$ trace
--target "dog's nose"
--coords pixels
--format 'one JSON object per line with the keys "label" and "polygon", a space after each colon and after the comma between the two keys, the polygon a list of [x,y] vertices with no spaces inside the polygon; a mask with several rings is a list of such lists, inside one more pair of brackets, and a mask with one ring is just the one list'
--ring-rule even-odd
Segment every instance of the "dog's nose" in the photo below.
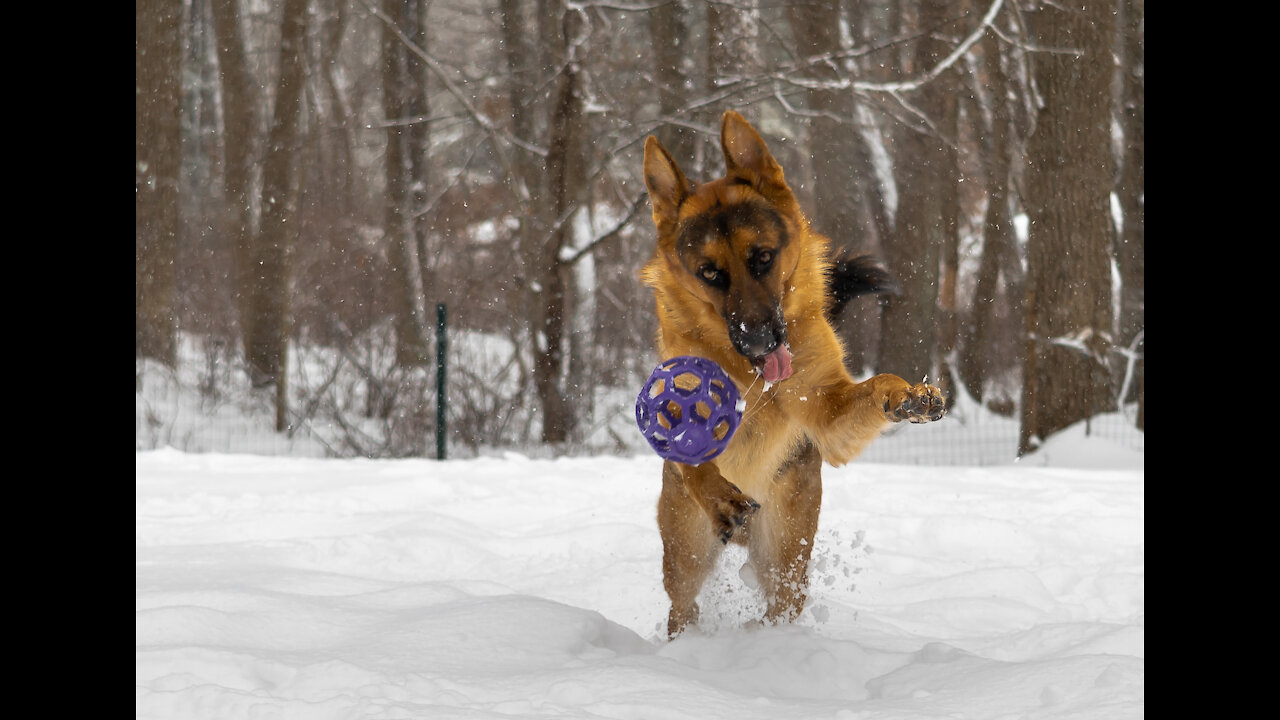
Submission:
{"label": "dog's nose", "polygon": [[752,359],[761,357],[769,354],[778,348],[784,340],[780,333],[768,322],[749,323],[741,320],[731,320],[729,324],[729,334],[736,350],[744,356]]}
{"label": "dog's nose", "polygon": [[735,344],[740,353],[751,358],[767,355],[775,349],[779,343],[772,333],[766,329],[758,329],[754,331],[748,330],[743,332]]}

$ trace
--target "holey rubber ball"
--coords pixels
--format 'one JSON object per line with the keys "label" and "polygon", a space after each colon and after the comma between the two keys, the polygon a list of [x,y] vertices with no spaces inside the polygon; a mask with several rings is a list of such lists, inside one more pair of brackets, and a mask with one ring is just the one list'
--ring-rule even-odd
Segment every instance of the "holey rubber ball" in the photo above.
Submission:
{"label": "holey rubber ball", "polygon": [[696,356],[678,356],[659,363],[637,396],[636,419],[638,427],[654,451],[665,459],[686,464],[697,465],[715,458],[724,451],[741,421],[742,410],[739,393],[734,383],[719,365],[710,359]]}

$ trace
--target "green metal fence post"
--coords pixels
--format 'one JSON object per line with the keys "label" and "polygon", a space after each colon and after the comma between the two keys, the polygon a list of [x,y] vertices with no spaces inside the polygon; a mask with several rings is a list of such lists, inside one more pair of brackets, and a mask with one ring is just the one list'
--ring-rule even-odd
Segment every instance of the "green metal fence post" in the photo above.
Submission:
{"label": "green metal fence post", "polygon": [[438,303],[436,309],[437,313],[437,336],[436,371],[437,393],[436,436],[437,459],[442,460],[446,458],[447,417],[447,396],[446,367],[447,338],[446,329],[446,304]]}

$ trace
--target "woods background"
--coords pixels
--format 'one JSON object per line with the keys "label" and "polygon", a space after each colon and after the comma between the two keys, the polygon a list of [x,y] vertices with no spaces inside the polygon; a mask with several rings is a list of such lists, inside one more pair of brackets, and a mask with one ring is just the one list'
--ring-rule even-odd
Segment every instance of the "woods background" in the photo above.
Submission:
{"label": "woods background", "polygon": [[136,381],[140,392],[148,368],[191,369],[192,389],[211,406],[231,400],[273,415],[278,434],[322,427],[333,455],[431,456],[436,418],[436,304],[447,304],[450,331],[449,442],[461,450],[543,444],[559,452],[624,444],[602,432],[602,415],[628,404],[654,364],[652,299],[636,278],[655,241],[640,169],[643,138],[656,133],[694,181],[719,175],[718,117],[733,107],[761,129],[814,223],[836,246],[880,255],[903,286],[895,297],[859,299],[841,323],[855,376],[874,371],[939,381],[953,398],[1020,419],[1022,451],[1077,420],[1129,404],[1144,429],[1144,1],[1074,0],[1070,3],[993,0],[136,0]]}

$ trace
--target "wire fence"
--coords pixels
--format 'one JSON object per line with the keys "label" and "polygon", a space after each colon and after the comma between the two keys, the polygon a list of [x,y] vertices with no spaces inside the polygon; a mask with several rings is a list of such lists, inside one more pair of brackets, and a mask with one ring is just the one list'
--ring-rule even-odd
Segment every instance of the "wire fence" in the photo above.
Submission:
{"label": "wire fence", "polygon": [[[312,417],[281,432],[275,431],[272,398],[247,393],[212,395],[201,389],[199,379],[148,363],[138,371],[135,422],[135,449],[146,450],[168,447],[195,453],[223,453],[325,457],[350,457],[365,454],[340,441],[340,429],[323,416]],[[903,423],[891,427],[859,457],[861,462],[921,465],[985,466],[1017,462],[1019,428],[1017,419],[959,403],[942,421],[921,425]],[[620,391],[596,399],[603,415],[574,445],[554,451],[574,454],[642,454],[650,452],[634,423],[633,398]],[[1123,453],[1144,454],[1144,433],[1134,427],[1134,408],[1093,418],[1070,430],[1074,436],[1105,440],[1104,447]],[[530,441],[505,445],[487,445],[461,441],[454,431],[448,446],[448,458],[465,458],[514,450],[532,456],[549,456],[553,451]],[[433,429],[427,422],[419,440],[420,452],[398,451],[389,455],[436,457]],[[536,420],[536,409],[528,405],[517,409],[522,413]],[[1088,452],[1097,453],[1095,442]]]}
{"label": "wire fence", "polygon": [[[890,428],[863,453],[860,461],[899,464],[979,466],[999,465],[1018,461],[1019,426],[1018,419],[991,414],[985,411],[973,412],[961,407],[941,421],[927,425],[897,425]],[[1120,412],[1097,416],[1081,423],[1063,433],[1068,438],[1058,438],[1059,442],[1068,441],[1070,445],[1059,452],[1074,452],[1083,438],[1105,441],[1101,443],[1089,443],[1087,452],[1098,455],[1100,446],[1117,454],[1144,454],[1144,432],[1135,427],[1135,409],[1128,408]]]}

